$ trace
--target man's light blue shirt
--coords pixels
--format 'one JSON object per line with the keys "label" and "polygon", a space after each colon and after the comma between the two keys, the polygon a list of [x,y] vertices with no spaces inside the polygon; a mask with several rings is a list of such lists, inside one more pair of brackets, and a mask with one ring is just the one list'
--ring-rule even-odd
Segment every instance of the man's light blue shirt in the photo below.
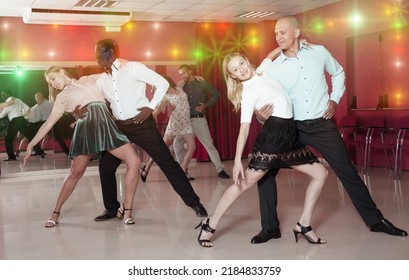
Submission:
{"label": "man's light blue shirt", "polygon": [[[300,49],[296,57],[292,58],[286,57],[283,53],[276,59],[272,62],[270,62],[266,72],[268,76],[277,81],[283,86],[289,95],[293,104],[294,120],[308,120],[322,117],[327,107],[328,100],[330,99],[334,101],[338,104],[345,91],[345,74],[342,67],[332,56],[325,47],[318,45],[310,47],[300,44]],[[325,73],[326,71],[331,75],[332,91],[329,96]]]}

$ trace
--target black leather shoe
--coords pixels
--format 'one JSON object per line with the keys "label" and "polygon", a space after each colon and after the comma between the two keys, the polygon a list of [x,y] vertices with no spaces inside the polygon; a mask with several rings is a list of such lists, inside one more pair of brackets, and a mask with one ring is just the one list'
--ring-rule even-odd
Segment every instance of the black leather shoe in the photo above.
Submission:
{"label": "black leather shoe", "polygon": [[223,170],[219,172],[218,175],[219,178],[228,179],[231,177]]}
{"label": "black leather shoe", "polygon": [[98,221],[105,221],[116,217],[117,216],[117,212],[114,212],[114,213],[107,210],[105,210],[104,213],[98,216],[93,220]]}
{"label": "black leather shoe", "polygon": [[45,158],[46,153],[42,150],[33,154],[36,156],[40,156],[41,158]]}
{"label": "black leather shoe", "polygon": [[199,203],[197,206],[192,207],[195,211],[197,216],[200,217],[207,217],[208,215],[207,211],[206,210],[203,206],[203,205]]}
{"label": "black leather shoe", "polygon": [[15,161],[18,159],[14,158],[9,158],[11,157],[4,159],[3,161],[7,162],[8,161]]}
{"label": "black leather shoe", "polygon": [[370,231],[375,232],[383,232],[390,235],[399,236],[408,236],[408,233],[405,231],[394,226],[392,223],[385,219],[382,219],[381,222],[378,223],[370,227]]}
{"label": "black leather shoe", "polygon": [[281,238],[281,234],[280,229],[268,230],[266,230],[262,229],[258,234],[251,239],[251,243],[254,244],[264,243],[271,239],[276,239]]}

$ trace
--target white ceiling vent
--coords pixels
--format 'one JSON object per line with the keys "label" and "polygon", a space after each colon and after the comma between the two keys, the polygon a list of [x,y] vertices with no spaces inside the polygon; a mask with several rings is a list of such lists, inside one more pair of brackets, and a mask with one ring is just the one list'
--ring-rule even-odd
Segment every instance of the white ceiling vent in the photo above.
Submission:
{"label": "white ceiling vent", "polygon": [[84,7],[88,7],[105,8],[111,8],[118,4],[118,1],[102,0],[81,0],[76,4],[73,6]]}
{"label": "white ceiling vent", "polygon": [[60,10],[46,9],[30,8],[23,14],[23,19],[24,23],[39,24],[49,24],[72,25],[101,26],[121,26],[126,23],[131,19],[131,12],[110,12],[94,11],[72,10]]}

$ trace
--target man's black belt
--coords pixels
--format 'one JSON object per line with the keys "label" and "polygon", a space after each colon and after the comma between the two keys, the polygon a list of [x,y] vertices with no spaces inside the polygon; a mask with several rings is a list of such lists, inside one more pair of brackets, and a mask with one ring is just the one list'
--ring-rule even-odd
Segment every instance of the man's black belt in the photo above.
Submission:
{"label": "man's black belt", "polygon": [[203,118],[206,116],[203,114],[190,114],[190,118]]}
{"label": "man's black belt", "polygon": [[308,126],[310,127],[318,125],[323,123],[327,121],[327,119],[322,118],[319,118],[315,119],[299,121],[296,121],[296,123],[302,124],[304,126]]}
{"label": "man's black belt", "polygon": [[134,117],[129,119],[123,120],[117,120],[115,121],[121,124],[121,125],[125,125],[136,124],[136,122],[137,116]]}

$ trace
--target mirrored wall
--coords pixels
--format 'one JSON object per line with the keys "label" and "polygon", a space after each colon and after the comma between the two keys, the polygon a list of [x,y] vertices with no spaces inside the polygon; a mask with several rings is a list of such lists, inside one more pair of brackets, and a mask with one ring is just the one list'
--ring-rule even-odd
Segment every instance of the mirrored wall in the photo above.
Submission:
{"label": "mirrored wall", "polygon": [[[73,128],[70,126],[75,120],[71,114],[65,114],[55,126],[43,143],[43,148],[47,154],[43,157],[37,156],[32,156],[29,161],[24,167],[23,160],[27,143],[23,145],[17,161],[7,162],[2,162],[8,156],[5,152],[4,137],[4,128],[8,123],[8,118],[6,117],[0,120],[0,131],[3,129],[3,134],[0,133],[0,157],[2,172],[2,178],[13,176],[23,176],[29,172],[47,170],[65,169],[70,167],[70,160],[67,159],[65,146],[69,148],[73,132]],[[40,67],[33,69],[12,67],[13,70],[3,71],[0,66],[0,90],[8,90],[12,96],[20,99],[32,108],[36,103],[34,96],[37,92],[42,92],[47,99],[48,97],[48,86],[44,78],[44,72],[48,66]],[[178,67],[182,64],[187,63],[194,65],[192,61],[174,61],[170,62],[163,62],[159,64],[154,62],[142,62],[160,74],[169,76],[176,82],[180,80],[178,72]],[[73,78],[78,78],[82,76],[94,74],[103,72],[101,68],[95,65],[85,64],[87,66],[72,66],[76,64],[72,63],[68,66],[63,66]],[[14,150],[17,151],[20,141],[25,137],[21,135],[14,140]],[[138,149],[140,155],[143,161],[149,157],[142,150]],[[153,98],[149,85],[146,90],[148,99]],[[91,166],[99,164],[97,161],[89,163]],[[15,70],[22,70],[20,72]]]}
{"label": "mirrored wall", "polygon": [[408,99],[409,80],[407,76],[408,71],[409,51],[407,47],[409,40],[409,26],[401,28],[347,38],[347,81],[348,103],[349,108],[353,110],[394,110],[409,109],[409,97]]}

